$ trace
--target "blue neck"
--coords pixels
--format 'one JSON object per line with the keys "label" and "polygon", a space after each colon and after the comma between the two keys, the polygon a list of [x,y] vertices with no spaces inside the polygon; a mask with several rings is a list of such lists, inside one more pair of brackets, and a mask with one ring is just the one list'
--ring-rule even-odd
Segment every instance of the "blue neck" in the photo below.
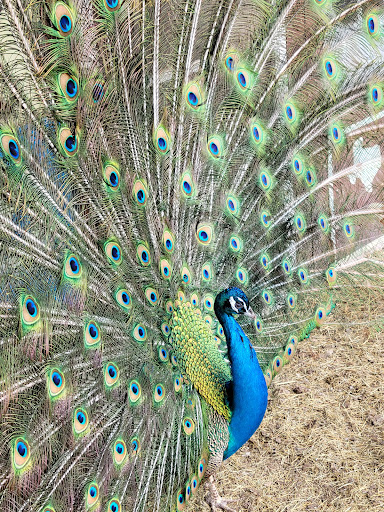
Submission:
{"label": "blue neck", "polygon": [[267,405],[268,393],[265,379],[258,362],[256,354],[247,337],[238,323],[233,317],[219,310],[216,314],[223,328],[226,337],[233,381],[229,393],[232,415],[229,427],[230,438],[228,446],[224,454],[224,460],[234,454],[254,433],[260,424],[264,416]]}

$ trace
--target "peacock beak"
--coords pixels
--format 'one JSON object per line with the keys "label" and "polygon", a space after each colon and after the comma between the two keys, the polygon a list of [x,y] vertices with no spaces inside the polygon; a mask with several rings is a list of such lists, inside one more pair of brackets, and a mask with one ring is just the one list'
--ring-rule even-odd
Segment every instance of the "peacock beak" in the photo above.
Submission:
{"label": "peacock beak", "polygon": [[249,307],[244,314],[245,316],[249,317],[254,320],[255,318],[256,320],[256,315],[253,311],[251,307]]}

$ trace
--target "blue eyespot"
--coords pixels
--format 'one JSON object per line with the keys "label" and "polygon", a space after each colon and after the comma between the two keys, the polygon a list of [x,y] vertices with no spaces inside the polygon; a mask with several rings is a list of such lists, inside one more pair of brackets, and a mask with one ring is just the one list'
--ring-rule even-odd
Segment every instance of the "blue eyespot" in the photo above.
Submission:
{"label": "blue eyespot", "polygon": [[111,254],[113,259],[115,260],[119,260],[120,256],[120,252],[119,248],[115,245],[114,245],[111,250]]}
{"label": "blue eyespot", "polygon": [[52,377],[51,376],[52,381],[55,385],[56,387],[60,387],[62,383],[62,379],[58,372],[53,372]]}
{"label": "blue eyespot", "polygon": [[65,141],[65,145],[68,151],[73,152],[76,148],[77,145],[76,138],[75,136],[69,136]]}
{"label": "blue eyespot", "polygon": [[138,442],[137,440],[133,440],[131,444],[132,451],[136,452],[137,450],[138,452]]}
{"label": "blue eyespot", "polygon": [[141,189],[139,189],[137,193],[137,198],[139,202],[140,204],[141,202],[141,204],[145,202],[145,192]]}
{"label": "blue eyespot", "polygon": [[188,95],[188,100],[192,105],[196,106],[198,102],[198,99],[195,93],[191,92],[189,92]]}
{"label": "blue eyespot", "polygon": [[116,377],[116,369],[111,365],[109,365],[107,369],[107,371],[109,375],[112,379]]}
{"label": "blue eyespot", "polygon": [[379,97],[378,89],[377,88],[373,88],[372,91],[372,98],[375,103],[378,101]]}
{"label": "blue eyespot", "polygon": [[89,491],[90,496],[93,498],[96,496],[97,492],[96,488],[93,486],[92,486]]}
{"label": "blue eyespot", "polygon": [[246,87],[247,84],[245,75],[243,74],[245,73],[239,72],[238,77],[239,82],[242,87]]}
{"label": "blue eyespot", "polygon": [[208,279],[209,277],[209,273],[207,269],[204,269],[203,273],[205,278]]}
{"label": "blue eyespot", "polygon": [[157,299],[157,297],[155,293],[153,291],[150,295],[150,298],[152,302],[155,302]]}
{"label": "blue eyespot", "polygon": [[256,141],[259,141],[260,139],[260,135],[259,131],[257,127],[254,127],[253,130],[253,134]]}
{"label": "blue eyespot", "polygon": [[163,392],[163,390],[161,386],[157,386],[156,391],[158,395],[158,396],[162,396]]}
{"label": "blue eyespot", "polygon": [[192,189],[190,183],[189,183],[186,181],[183,182],[183,187],[186,193],[189,194],[191,193]]}
{"label": "blue eyespot", "polygon": [[16,141],[12,139],[10,139],[8,145],[9,151],[11,155],[14,159],[18,159],[20,154],[19,146],[18,145]]}
{"label": "blue eyespot", "polygon": [[203,242],[204,240],[204,242],[208,240],[208,235],[206,231],[202,230],[199,233],[199,237]]}
{"label": "blue eyespot", "polygon": [[28,453],[28,450],[26,444],[21,441],[20,440],[17,444],[16,449],[19,455],[24,458]]}
{"label": "blue eyespot", "polygon": [[106,0],[107,5],[112,9],[116,7],[118,4],[118,0]]}
{"label": "blue eyespot", "polygon": [[231,242],[231,243],[234,249],[235,247],[235,250],[238,246],[236,239],[233,238]]}
{"label": "blue eyespot", "polygon": [[168,238],[166,241],[166,246],[168,250],[171,250],[172,249],[172,245],[173,245],[171,240]]}
{"label": "blue eyespot", "polygon": [[77,261],[74,257],[71,257],[69,261],[69,264],[73,273],[73,274],[77,274],[79,271],[79,265]]}
{"label": "blue eyespot", "polygon": [[124,446],[120,443],[119,442],[116,446],[116,450],[118,454],[119,452],[120,456],[123,452],[124,454]]}
{"label": "blue eyespot", "polygon": [[288,119],[292,120],[293,116],[292,108],[289,106],[286,107],[286,112]]}
{"label": "blue eyespot", "polygon": [[96,326],[92,323],[89,326],[88,330],[91,337],[94,339],[98,337],[98,330]]}
{"label": "blue eyespot", "polygon": [[234,59],[232,57],[228,57],[226,60],[226,65],[229,70],[232,71],[234,67]]}
{"label": "blue eyespot", "polygon": [[33,300],[29,299],[28,299],[26,303],[26,307],[31,317],[35,317],[37,313],[37,308]]}
{"label": "blue eyespot", "polygon": [[338,140],[339,138],[339,133],[337,128],[335,126],[333,129],[333,136],[335,140]]}
{"label": "blue eyespot", "polygon": [[69,79],[67,82],[66,86],[66,90],[69,97],[73,97],[76,96],[78,89],[77,84],[74,79]]}
{"label": "blue eyespot", "polygon": [[219,153],[219,149],[217,145],[213,142],[211,142],[210,145],[210,149],[212,153],[212,154],[217,155]]}
{"label": "blue eyespot", "polygon": [[332,76],[333,74],[333,67],[331,62],[330,61],[326,61],[325,66],[327,72],[329,76]]}
{"label": "blue eyespot", "polygon": [[84,423],[86,418],[85,417],[83,413],[82,412],[78,412],[76,416],[77,420],[80,424],[83,424]]}
{"label": "blue eyespot", "polygon": [[70,17],[66,15],[63,15],[60,19],[60,27],[62,31],[63,32],[65,33],[70,31],[72,26],[72,23]]}
{"label": "blue eyespot", "polygon": [[369,31],[371,34],[375,32],[375,23],[373,18],[371,16],[368,21],[368,27]]}
{"label": "blue eyespot", "polygon": [[144,337],[145,333],[144,329],[141,327],[138,328],[138,333],[140,337]]}
{"label": "blue eyespot", "polygon": [[130,300],[128,294],[125,292],[123,292],[121,296],[122,299],[125,304],[129,304]]}
{"label": "blue eyespot", "polygon": [[162,137],[159,137],[158,139],[158,143],[159,147],[161,150],[165,150],[167,148],[167,144],[166,140]]}
{"label": "blue eyespot", "polygon": [[148,260],[148,253],[146,251],[142,251],[141,256],[142,256],[142,260],[145,262],[149,261]]}

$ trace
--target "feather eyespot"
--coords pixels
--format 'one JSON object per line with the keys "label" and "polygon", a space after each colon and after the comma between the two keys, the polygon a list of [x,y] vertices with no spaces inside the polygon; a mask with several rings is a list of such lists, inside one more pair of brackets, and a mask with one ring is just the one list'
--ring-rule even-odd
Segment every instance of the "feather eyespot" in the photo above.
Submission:
{"label": "feather eyespot", "polygon": [[316,310],[315,317],[315,321],[317,326],[320,326],[325,322],[326,318],[326,312],[325,308],[321,307],[320,307]]}
{"label": "feather eyespot", "polygon": [[181,512],[185,510],[186,506],[186,502],[185,495],[183,490],[180,490],[177,495],[177,501],[176,506],[177,512]]}
{"label": "feather eyespot", "polygon": [[143,244],[139,244],[137,248],[137,257],[142,266],[147,267],[151,264],[151,260],[150,253],[147,247]]}
{"label": "feather eyespot", "polygon": [[33,325],[40,320],[40,309],[38,304],[36,300],[31,296],[26,296],[23,301],[22,306],[22,319],[25,324],[29,326]]}
{"label": "feather eyespot", "polygon": [[326,75],[329,79],[333,79],[336,75],[337,69],[336,63],[331,59],[325,59],[324,64],[324,70],[325,68]]}
{"label": "feather eyespot", "polygon": [[141,448],[141,444],[139,438],[135,436],[136,437],[132,437],[130,441],[131,449],[132,454],[137,455],[139,454]]}
{"label": "feather eyespot", "polygon": [[167,301],[166,304],[166,311],[168,314],[172,314],[172,313],[174,309],[172,301]]}
{"label": "feather eyespot", "polygon": [[333,286],[336,283],[337,279],[337,272],[335,268],[331,267],[326,271],[326,276],[329,286]]}
{"label": "feather eyespot", "polygon": [[315,171],[313,170],[315,169],[308,169],[306,172],[305,179],[308,186],[311,187],[315,185],[317,180]]}
{"label": "feather eyespot", "polygon": [[154,393],[153,396],[155,403],[160,403],[164,400],[165,396],[165,393],[164,388],[162,384],[157,384],[154,389]]}
{"label": "feather eyespot", "polygon": [[117,384],[119,379],[119,370],[116,364],[111,362],[105,366],[104,377],[105,383],[108,388],[111,388]]}
{"label": "feather eyespot", "polygon": [[225,58],[225,64],[226,70],[230,72],[230,73],[234,72],[239,60],[239,58],[238,54],[234,52],[231,52],[227,54]]}
{"label": "feather eyespot", "polygon": [[82,268],[81,264],[79,260],[75,255],[71,254],[66,259],[64,269],[65,276],[72,279],[78,279],[81,277],[82,273]]}
{"label": "feather eyespot", "polygon": [[296,229],[297,229],[299,233],[304,233],[306,229],[306,222],[304,216],[298,213],[295,217],[294,221],[295,223]]}
{"label": "feather eyespot", "polygon": [[88,508],[93,508],[91,507],[95,506],[99,499],[99,488],[97,484],[95,483],[91,483],[88,487],[87,493],[87,497],[86,499]]}
{"label": "feather eyespot", "polygon": [[135,340],[141,343],[145,341],[147,338],[147,333],[145,327],[139,324],[135,326],[132,333]]}
{"label": "feather eyespot", "polygon": [[105,183],[109,186],[112,191],[116,191],[119,189],[120,185],[120,174],[118,169],[116,166],[109,163],[109,164],[105,165],[103,169]]}
{"label": "feather eyespot", "polygon": [[257,146],[263,145],[262,144],[264,140],[264,130],[262,126],[258,123],[253,123],[251,126],[251,134],[253,143]]}
{"label": "feather eyespot", "polygon": [[263,210],[261,213],[260,218],[262,223],[265,228],[267,228],[270,226],[271,222],[271,216],[269,211],[267,210]]}
{"label": "feather eyespot", "polygon": [[269,387],[273,379],[272,371],[269,368],[265,370],[264,376],[267,387]]}
{"label": "feather eyespot", "polygon": [[127,456],[127,450],[125,442],[123,440],[119,439],[119,440],[115,441],[113,449],[113,456],[115,464],[120,465],[123,463]]}
{"label": "feather eyespot", "polygon": [[120,289],[115,293],[115,298],[118,304],[126,311],[130,309],[132,305],[132,300],[129,292],[125,289]]}
{"label": "feather eyespot", "polygon": [[251,89],[252,85],[252,77],[248,70],[241,68],[243,69],[238,69],[236,73],[237,84],[239,85],[241,91],[248,91]]}
{"label": "feather eyespot", "polygon": [[136,202],[141,206],[145,206],[148,200],[148,193],[146,185],[142,180],[138,180],[134,183],[133,190],[133,196]]}
{"label": "feather eyespot", "polygon": [[197,239],[200,244],[204,245],[208,245],[212,242],[213,236],[213,228],[211,225],[207,224],[202,224],[198,226],[197,231]]}
{"label": "feather eyespot", "polygon": [[281,357],[279,356],[277,356],[273,359],[272,366],[275,374],[279,373],[283,366],[283,361]]}
{"label": "feather eyespot", "polygon": [[79,148],[78,139],[77,135],[72,133],[70,129],[66,128],[62,128],[59,132],[59,139],[63,154],[66,156],[70,157],[74,156],[77,152]]}
{"label": "feather eyespot", "polygon": [[160,262],[160,271],[163,278],[167,280],[171,278],[172,274],[172,268],[169,262],[165,259],[161,259]]}
{"label": "feather eyespot", "polygon": [[300,282],[303,284],[307,284],[309,279],[308,276],[308,274],[306,270],[302,268],[299,268],[298,270],[298,274]]}
{"label": "feather eyespot", "polygon": [[107,511],[110,512],[122,512],[121,505],[120,501],[116,498],[114,498],[109,501]]}
{"label": "feather eyespot", "polygon": [[77,408],[74,412],[73,423],[75,433],[78,434],[82,433],[87,429],[89,424],[89,420],[88,415],[85,409],[81,408]]}
{"label": "feather eyespot", "polygon": [[139,382],[136,380],[131,380],[129,384],[129,398],[131,403],[135,403],[141,398],[142,392],[141,386]]}
{"label": "feather eyespot", "polygon": [[179,392],[181,390],[182,386],[182,378],[179,376],[175,376],[174,379],[174,386],[175,392]]}
{"label": "feather eyespot", "polygon": [[190,298],[190,301],[193,307],[197,307],[200,301],[199,296],[197,293],[193,293]]}
{"label": "feather eyespot", "polygon": [[208,139],[207,147],[209,153],[214,159],[218,159],[222,157],[224,148],[223,141],[220,136],[213,136]]}
{"label": "feather eyespot", "polygon": [[48,387],[49,393],[52,398],[56,398],[64,391],[65,387],[65,381],[64,374],[58,369],[54,368],[49,372],[48,381]]}
{"label": "feather eyespot", "polygon": [[270,258],[268,254],[264,253],[263,253],[260,258],[260,262],[262,266],[266,271],[270,270]]}
{"label": "feather eyespot", "polygon": [[195,425],[194,421],[190,418],[186,417],[188,418],[184,418],[183,423],[183,427],[184,431],[187,435],[191,435],[194,431],[195,429]]}
{"label": "feather eyespot", "polygon": [[61,91],[64,96],[68,102],[73,102],[78,98],[79,88],[77,80],[72,76],[67,73],[61,73],[59,76],[59,83]]}
{"label": "feather eyespot", "polygon": [[264,191],[268,191],[271,188],[272,184],[272,179],[270,175],[267,171],[263,171],[260,173],[259,180],[260,184],[262,188]]}
{"label": "feather eyespot", "polygon": [[229,195],[227,199],[226,204],[228,212],[233,215],[238,215],[240,211],[240,205],[238,199],[232,195]]}
{"label": "feather eyespot", "polygon": [[291,103],[287,103],[285,107],[285,114],[287,121],[291,124],[292,124],[296,121],[297,115],[296,110],[293,104]]}
{"label": "feather eyespot", "polygon": [[54,14],[55,23],[57,28],[59,32],[62,37],[66,37],[70,35],[73,31],[74,25],[74,18],[72,13],[70,9],[62,2],[58,2],[55,7]]}
{"label": "feather eyespot", "polygon": [[169,354],[165,347],[159,347],[158,352],[159,357],[160,361],[164,363],[169,361]]}
{"label": "feather eyespot", "polygon": [[287,297],[287,302],[288,306],[290,309],[294,309],[296,305],[296,298],[294,294],[290,293]]}
{"label": "feather eyespot", "polygon": [[158,292],[153,288],[149,287],[145,289],[145,295],[149,303],[154,306],[158,304],[159,298]]}
{"label": "feather eyespot", "polygon": [[299,157],[297,157],[293,159],[292,166],[294,173],[299,176],[302,175],[304,169],[304,165],[302,159]]}
{"label": "feather eyespot", "polygon": [[170,139],[169,135],[166,131],[161,125],[157,130],[156,130],[154,139],[155,147],[160,154],[164,155],[169,151],[170,147]]}
{"label": "feather eyespot", "polygon": [[191,282],[191,275],[190,271],[186,265],[184,265],[181,270],[181,278],[184,284],[189,285]]}
{"label": "feather eyespot", "polygon": [[205,473],[207,466],[207,461],[205,457],[202,457],[199,462],[198,467],[198,477],[200,481],[201,481]]}
{"label": "feather eyespot", "polygon": [[377,36],[377,35],[379,31],[379,22],[378,18],[375,14],[371,14],[367,16],[366,23],[367,28],[369,35],[373,36]]}
{"label": "feather eyespot", "polygon": [[167,337],[170,335],[170,328],[168,323],[167,322],[163,322],[161,326],[162,333]]}
{"label": "feather eyespot", "polygon": [[56,512],[54,508],[50,506],[45,506],[42,510],[42,512]]}
{"label": "feather eyespot", "polygon": [[98,345],[101,339],[101,332],[99,327],[97,323],[93,321],[92,322],[88,322],[85,327],[84,334],[84,342],[86,347],[88,348],[93,346]]}
{"label": "feather eyespot", "polygon": [[262,293],[262,295],[263,299],[266,304],[271,305],[273,302],[273,296],[271,292],[267,290],[264,290]]}
{"label": "feather eyespot", "polygon": [[215,302],[214,297],[210,294],[206,294],[203,299],[204,307],[207,311],[213,311],[214,303]]}
{"label": "feather eyespot", "polygon": [[197,477],[195,476],[197,475],[192,475],[191,480],[191,490],[193,495],[195,495],[197,492],[199,486],[199,482]]}
{"label": "feather eyespot", "polygon": [[104,251],[108,259],[112,264],[116,265],[120,265],[122,262],[122,255],[120,246],[117,242],[113,241],[109,241],[104,244]]}
{"label": "feather eyespot", "polygon": [[188,106],[192,108],[193,110],[197,110],[202,106],[203,100],[203,95],[200,87],[197,83],[193,83],[187,88],[186,93],[186,99]]}
{"label": "feather eyespot", "polygon": [[354,236],[354,226],[348,221],[346,221],[343,226],[344,232],[347,238],[353,238]]}
{"label": "feather eyespot", "polygon": [[285,259],[284,261],[283,259],[282,265],[284,273],[288,276],[290,276],[292,272],[291,264],[290,261]]}
{"label": "feather eyespot", "polygon": [[162,241],[165,251],[170,254],[173,253],[175,246],[175,239],[173,233],[172,233],[167,229],[165,229],[163,233]]}
{"label": "feather eyespot", "polygon": [[13,456],[13,462],[16,470],[20,470],[26,467],[31,457],[31,453],[30,446],[27,440],[23,438],[18,438],[14,441]]}
{"label": "feather eyespot", "polygon": [[290,362],[292,359],[295,353],[296,349],[296,345],[294,342],[290,341],[289,341],[286,346],[285,348],[284,355],[284,361],[286,362]]}
{"label": "feather eyespot", "polygon": [[236,277],[239,282],[244,285],[244,286],[248,284],[248,272],[243,268],[238,268],[236,271]]}
{"label": "feather eyespot", "polygon": [[324,215],[321,215],[318,219],[318,223],[320,227],[321,230],[325,233],[327,233],[329,230],[329,223],[327,219]]}
{"label": "feather eyespot", "polygon": [[261,320],[258,316],[255,320],[255,327],[257,332],[260,333],[263,331],[263,325]]}
{"label": "feather eyespot", "polygon": [[230,238],[229,243],[229,247],[231,251],[236,253],[241,252],[241,251],[243,247],[243,243],[239,236],[234,235]]}
{"label": "feather eyespot", "polygon": [[10,158],[12,162],[18,166],[21,162],[21,151],[19,142],[15,136],[8,134],[2,134],[0,139],[1,143],[1,147]]}
{"label": "feather eyespot", "polygon": [[107,10],[111,12],[117,11],[120,7],[121,5],[121,1],[119,0],[104,0],[104,4]]}
{"label": "feather eyespot", "polygon": [[[212,267],[210,262],[208,262],[204,264],[202,268],[202,278],[204,282],[209,282],[212,278]],[[196,305],[195,303],[194,305]]]}
{"label": "feather eyespot", "polygon": [[186,199],[191,198],[195,195],[195,185],[191,175],[190,172],[185,172],[182,177],[180,182],[180,186],[182,194]]}
{"label": "feather eyespot", "polygon": [[370,99],[375,107],[381,105],[383,96],[383,92],[382,87],[378,85],[375,85],[371,87],[370,92]]}

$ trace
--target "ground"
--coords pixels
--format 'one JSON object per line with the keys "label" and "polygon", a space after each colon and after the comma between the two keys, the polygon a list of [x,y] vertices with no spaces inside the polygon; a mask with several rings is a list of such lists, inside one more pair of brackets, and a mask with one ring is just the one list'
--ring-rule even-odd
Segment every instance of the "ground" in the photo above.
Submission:
{"label": "ground", "polygon": [[[384,322],[367,323],[373,318],[384,317],[384,300],[379,302],[368,292],[361,292],[349,306],[343,304],[338,306],[326,325],[312,334],[310,338],[302,342],[292,362],[274,380],[269,390],[269,403],[265,418],[260,428],[248,443],[224,464],[217,475],[218,489],[222,496],[236,500],[232,506],[239,512],[377,512],[384,510]],[[202,491],[190,508],[195,512],[208,512]]]}

